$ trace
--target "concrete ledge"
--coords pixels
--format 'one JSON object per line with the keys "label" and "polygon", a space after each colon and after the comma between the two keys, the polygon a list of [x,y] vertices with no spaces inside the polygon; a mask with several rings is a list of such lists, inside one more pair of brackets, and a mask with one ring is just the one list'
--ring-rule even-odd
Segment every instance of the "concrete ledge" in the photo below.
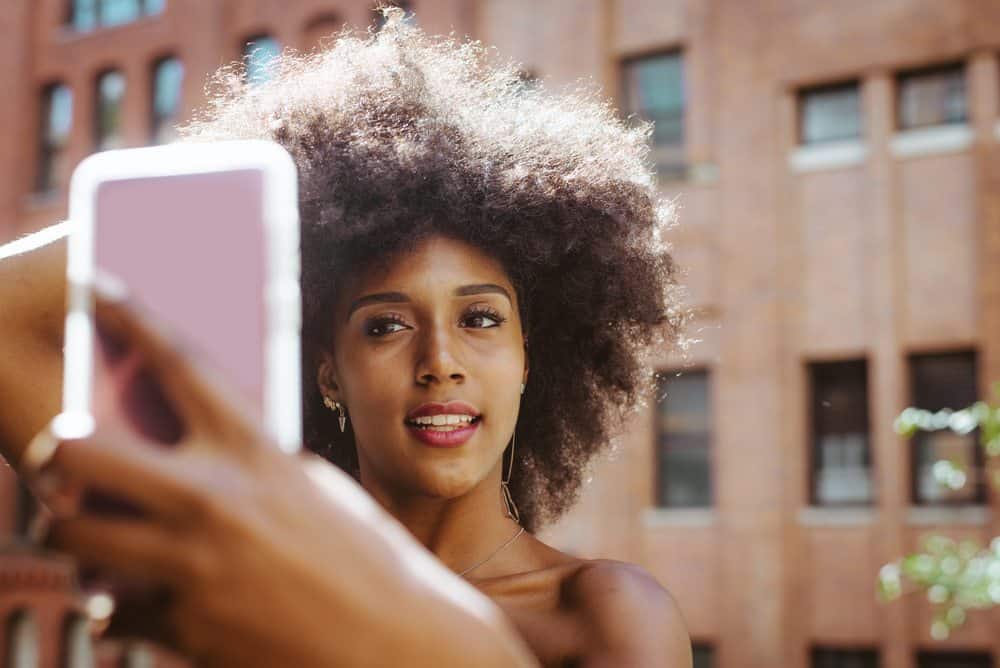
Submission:
{"label": "concrete ledge", "polygon": [[647,508],[643,514],[643,523],[646,528],[665,527],[711,527],[717,523],[717,515],[715,509],[711,508]]}
{"label": "concrete ledge", "polygon": [[985,526],[990,522],[990,512],[988,507],[983,505],[961,505],[959,506],[914,506],[909,508],[907,515],[907,524],[911,526],[930,526],[958,524],[962,525]]}
{"label": "concrete ledge", "polygon": [[864,163],[868,156],[868,148],[862,140],[850,140],[801,146],[793,150],[789,155],[788,160],[790,168],[795,172],[802,173],[839,169],[856,166]]}
{"label": "concrete ledge", "polygon": [[877,514],[877,509],[873,507],[835,507],[807,506],[799,509],[797,518],[800,525],[810,527],[849,527],[864,526],[874,524]]}
{"label": "concrete ledge", "polygon": [[965,124],[952,124],[925,128],[907,130],[896,133],[891,142],[891,153],[898,158],[905,158],[948,153],[961,152],[967,150],[972,146],[974,139],[974,133],[971,127]]}

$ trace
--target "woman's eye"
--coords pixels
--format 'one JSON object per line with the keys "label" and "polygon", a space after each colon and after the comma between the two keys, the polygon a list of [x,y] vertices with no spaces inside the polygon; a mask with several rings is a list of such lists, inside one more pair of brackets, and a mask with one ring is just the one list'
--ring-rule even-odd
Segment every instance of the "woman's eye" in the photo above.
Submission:
{"label": "woman's eye", "polygon": [[[463,321],[467,323],[473,322],[472,328],[483,329],[497,327],[506,320],[500,313],[489,309],[471,310],[465,317]],[[483,322],[492,322],[493,324],[482,325]]]}
{"label": "woman's eye", "polygon": [[399,317],[391,317],[377,318],[372,320],[367,323],[365,329],[366,336],[378,337],[397,332],[407,328],[405,324]]}

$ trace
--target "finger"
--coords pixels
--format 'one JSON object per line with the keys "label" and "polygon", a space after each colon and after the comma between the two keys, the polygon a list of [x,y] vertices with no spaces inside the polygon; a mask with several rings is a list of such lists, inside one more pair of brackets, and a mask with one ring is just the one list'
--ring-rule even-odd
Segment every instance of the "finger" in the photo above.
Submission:
{"label": "finger", "polygon": [[197,502],[192,483],[183,476],[179,457],[150,445],[128,432],[105,427],[90,436],[61,442],[45,474],[57,477],[59,487],[63,488],[84,486],[123,497],[160,517],[178,518],[190,513]]}
{"label": "finger", "polygon": [[[191,430],[214,437],[239,433],[248,435],[260,432],[259,417],[252,412],[247,402],[239,401],[241,394],[231,382],[221,376],[204,356],[182,344],[163,321],[134,302],[111,298],[97,285],[96,292],[96,320],[113,336],[118,336],[139,349],[148,362],[157,380],[161,382],[169,400],[177,406],[183,419]],[[247,444],[253,440],[248,438],[224,439],[226,445]]]}
{"label": "finger", "polygon": [[117,575],[142,582],[175,585],[190,585],[196,576],[196,569],[187,553],[190,549],[184,541],[178,540],[177,534],[158,525],[145,521],[114,519],[83,515],[73,518],[61,518],[53,520],[45,543],[46,547],[71,554],[84,564],[109,570]]}

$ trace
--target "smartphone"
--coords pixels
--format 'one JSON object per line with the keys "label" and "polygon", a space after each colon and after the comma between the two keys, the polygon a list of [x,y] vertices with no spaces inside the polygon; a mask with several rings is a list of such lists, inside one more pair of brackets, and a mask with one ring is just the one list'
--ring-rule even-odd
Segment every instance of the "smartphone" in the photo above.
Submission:
{"label": "smartphone", "polygon": [[89,156],[75,170],[71,180],[67,275],[68,305],[65,327],[63,413],[101,420],[120,419],[148,439],[169,447],[182,438],[184,427],[137,351],[129,351],[97,329],[93,315],[95,281],[104,281],[126,291],[131,301],[161,321],[183,348],[194,350],[230,381],[238,400],[251,404],[279,448],[294,453],[301,445],[299,238],[296,167],[286,150],[268,141],[229,141],[108,151]]}

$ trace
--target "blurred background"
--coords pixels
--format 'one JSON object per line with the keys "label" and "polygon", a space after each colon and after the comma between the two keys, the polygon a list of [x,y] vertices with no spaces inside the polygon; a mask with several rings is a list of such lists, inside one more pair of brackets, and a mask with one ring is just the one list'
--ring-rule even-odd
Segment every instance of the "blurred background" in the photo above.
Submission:
{"label": "blurred background", "polygon": [[[403,3],[410,20],[429,32],[472,36],[522,64],[525,81],[557,87],[585,78],[598,83],[626,117],[654,120],[653,149],[662,194],[676,201],[679,223],[670,234],[694,314],[687,351],[663,350],[658,357],[659,391],[615,443],[615,453],[597,464],[575,511],[542,537],[575,555],[633,560],[651,571],[678,599],[694,641],[696,668],[986,668],[1000,659],[1000,611],[978,611],[946,638],[929,634],[933,610],[922,592],[885,605],[876,599],[876,578],[884,564],[917,550],[926,533],[972,538],[984,545],[1000,533],[996,491],[986,480],[994,466],[978,444],[978,433],[935,432],[904,440],[893,427],[903,408],[962,408],[988,395],[1000,376],[1000,0],[416,0]],[[68,177],[78,161],[96,150],[164,143],[202,102],[205,77],[221,64],[244,58],[250,80],[266,77],[266,61],[285,47],[308,51],[344,25],[378,28],[373,0],[3,0],[0,9],[0,164],[0,244],[65,218]],[[18,548],[32,504],[9,471],[0,472],[0,601],[0,654],[10,666],[151,666],[171,663],[157,651],[91,642],[92,620],[107,614],[106,602],[76,596],[71,563]],[[963,467],[968,483],[953,489],[939,484],[932,465],[943,458]]]}

